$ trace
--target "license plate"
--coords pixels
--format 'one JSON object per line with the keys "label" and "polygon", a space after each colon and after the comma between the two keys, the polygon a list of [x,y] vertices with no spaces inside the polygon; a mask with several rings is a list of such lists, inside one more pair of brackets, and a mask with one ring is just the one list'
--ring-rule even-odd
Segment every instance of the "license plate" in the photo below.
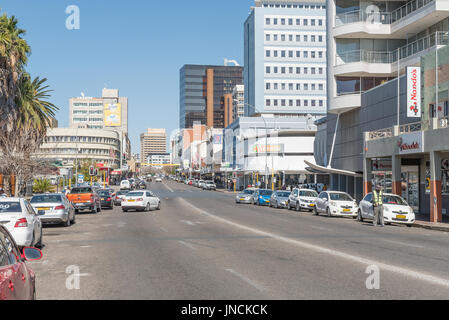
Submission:
{"label": "license plate", "polygon": [[100,199],[103,201],[105,201],[105,198]]}
{"label": "license plate", "polygon": [[135,202],[135,200],[128,200],[128,202]]}
{"label": "license plate", "polygon": [[314,207],[316,205],[312,204],[309,204],[309,207]]}
{"label": "license plate", "polygon": [[399,219],[407,219],[407,217],[403,215],[397,215],[396,218]]}
{"label": "license plate", "polygon": [[344,209],[343,212],[351,212],[351,210],[349,209]]}
{"label": "license plate", "polygon": [[240,198],[240,201],[244,201],[245,199],[244,198]]}
{"label": "license plate", "polygon": [[38,208],[38,211],[48,211],[51,209],[49,208]]}

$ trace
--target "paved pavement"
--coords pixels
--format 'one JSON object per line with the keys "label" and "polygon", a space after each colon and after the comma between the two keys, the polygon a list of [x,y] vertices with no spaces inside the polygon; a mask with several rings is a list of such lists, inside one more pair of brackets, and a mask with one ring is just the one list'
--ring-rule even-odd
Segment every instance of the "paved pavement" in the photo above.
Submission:
{"label": "paved pavement", "polygon": [[[44,259],[31,264],[37,275],[37,299],[189,299],[197,300],[226,299],[447,299],[449,292],[449,233],[397,226],[378,227],[344,218],[333,218],[270,208],[235,204],[233,194],[201,190],[174,182],[150,183],[149,188],[162,198],[162,211],[121,213],[120,207],[97,214],[79,214],[75,225],[68,228],[49,227],[44,229]],[[378,290],[367,290],[367,279],[375,268],[380,269]],[[71,272],[77,267],[81,275],[78,289],[69,290],[77,285]]]}

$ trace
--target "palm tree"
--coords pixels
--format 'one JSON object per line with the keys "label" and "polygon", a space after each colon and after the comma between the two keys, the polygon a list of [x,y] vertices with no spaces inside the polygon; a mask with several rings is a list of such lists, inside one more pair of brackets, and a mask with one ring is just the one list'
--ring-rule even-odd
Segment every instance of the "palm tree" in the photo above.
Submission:
{"label": "palm tree", "polygon": [[27,62],[31,50],[26,41],[22,38],[25,34],[25,30],[18,28],[18,21],[14,16],[8,17],[5,13],[0,18],[0,128],[11,128],[17,108],[15,101],[17,86],[20,76],[23,71],[24,66]]}
{"label": "palm tree", "polygon": [[35,193],[44,193],[51,192],[54,188],[53,184],[52,186],[49,180],[45,179],[34,180],[33,191]]}

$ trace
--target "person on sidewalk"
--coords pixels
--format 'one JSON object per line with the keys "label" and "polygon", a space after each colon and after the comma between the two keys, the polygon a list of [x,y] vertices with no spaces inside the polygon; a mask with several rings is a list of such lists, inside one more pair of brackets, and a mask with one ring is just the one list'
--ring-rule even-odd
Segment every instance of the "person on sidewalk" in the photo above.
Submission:
{"label": "person on sidewalk", "polygon": [[383,192],[382,188],[378,183],[373,193],[374,218],[373,223],[375,227],[379,224],[382,227],[384,227],[383,203]]}

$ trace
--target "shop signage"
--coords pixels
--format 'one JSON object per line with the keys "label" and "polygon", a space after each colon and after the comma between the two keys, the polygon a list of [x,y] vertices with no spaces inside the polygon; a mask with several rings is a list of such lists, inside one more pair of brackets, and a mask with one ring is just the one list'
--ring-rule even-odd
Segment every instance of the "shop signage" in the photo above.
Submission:
{"label": "shop signage", "polygon": [[252,153],[258,154],[275,153],[275,154],[284,153],[284,145],[282,144],[271,145],[259,144],[255,144],[252,149]]}
{"label": "shop signage", "polygon": [[423,132],[421,131],[419,132],[411,133],[409,134],[405,134],[401,136],[398,142],[399,152],[399,154],[407,154],[420,153],[424,151],[423,142]]}
{"label": "shop signage", "polygon": [[391,171],[392,169],[392,161],[389,159],[374,159],[372,163],[372,171]]}
{"label": "shop signage", "polygon": [[412,118],[420,118],[421,116],[421,67],[408,67],[407,70],[407,117]]}

